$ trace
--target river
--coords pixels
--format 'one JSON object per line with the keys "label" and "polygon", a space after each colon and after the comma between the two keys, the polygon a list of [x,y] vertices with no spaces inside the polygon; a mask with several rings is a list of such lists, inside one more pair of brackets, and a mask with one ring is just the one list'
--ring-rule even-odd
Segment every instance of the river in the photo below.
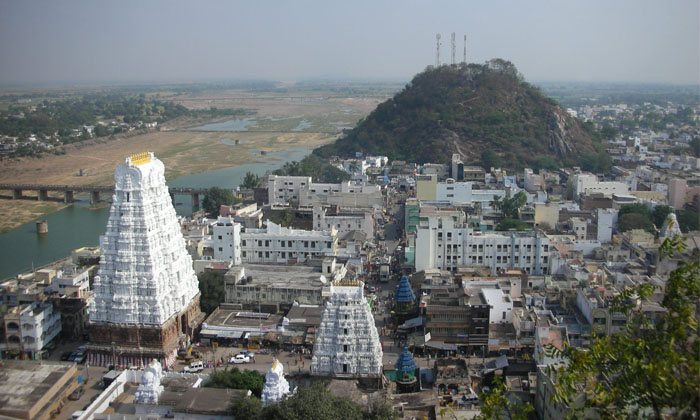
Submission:
{"label": "river", "polygon": [[[68,256],[72,250],[85,246],[98,246],[99,236],[104,233],[109,212],[109,207],[93,210],[89,208],[88,197],[78,197],[79,201],[66,208],[43,217],[48,223],[48,234],[40,235],[36,233],[36,220],[27,223],[0,236],[0,280]],[[181,177],[168,182],[168,186],[207,188],[215,186],[222,188],[235,189],[242,181],[248,171],[262,176],[266,171],[277,169],[287,162],[300,160],[310,153],[311,149],[304,147],[296,147],[260,156],[257,163],[245,164],[214,171],[210,171]],[[176,195],[175,200],[176,212],[180,215],[191,215],[191,195]]]}

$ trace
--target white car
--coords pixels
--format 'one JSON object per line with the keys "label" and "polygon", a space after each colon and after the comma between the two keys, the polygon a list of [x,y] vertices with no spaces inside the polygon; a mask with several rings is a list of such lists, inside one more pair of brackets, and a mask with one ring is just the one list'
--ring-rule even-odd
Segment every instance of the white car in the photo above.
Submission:
{"label": "white car", "polygon": [[236,364],[249,363],[250,361],[250,357],[246,355],[242,354],[237,354],[237,355],[233,357],[230,359],[230,363]]}
{"label": "white car", "polygon": [[201,372],[204,368],[203,362],[201,361],[195,361],[190,364],[190,365],[185,367],[183,371],[186,373],[192,373]]}

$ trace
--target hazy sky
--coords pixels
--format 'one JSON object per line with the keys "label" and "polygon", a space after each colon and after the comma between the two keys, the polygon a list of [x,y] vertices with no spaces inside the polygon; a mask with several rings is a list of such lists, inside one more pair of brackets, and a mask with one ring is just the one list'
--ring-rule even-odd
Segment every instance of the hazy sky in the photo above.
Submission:
{"label": "hazy sky", "polygon": [[441,61],[450,60],[450,32],[457,32],[457,61],[461,61],[464,33],[468,36],[467,61],[481,63],[496,56],[512,61],[529,81],[556,80],[700,83],[700,0],[593,0],[371,1],[146,1],[0,0],[0,84],[47,82],[144,81],[180,81],[249,78],[288,80],[324,77],[334,78],[407,80],[435,61],[435,33],[442,33]]}

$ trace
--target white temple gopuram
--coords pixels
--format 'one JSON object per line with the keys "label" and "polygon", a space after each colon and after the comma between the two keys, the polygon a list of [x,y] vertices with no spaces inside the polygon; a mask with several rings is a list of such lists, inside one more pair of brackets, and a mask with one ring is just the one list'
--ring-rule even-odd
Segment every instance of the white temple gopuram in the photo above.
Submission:
{"label": "white temple gopuram", "polygon": [[158,398],[165,388],[160,383],[160,382],[164,375],[160,363],[154,359],[145,368],[141,378],[141,382],[134,395],[134,403],[151,404],[158,404]]}
{"label": "white temple gopuram", "polygon": [[262,392],[261,398],[263,406],[266,406],[272,403],[277,403],[290,392],[289,384],[284,375],[283,365],[275,358],[273,360],[273,364],[270,370],[266,373],[264,386]]}
{"label": "white temple gopuram", "polygon": [[115,190],[105,233],[100,242],[103,251],[98,274],[94,280],[94,300],[90,308],[90,330],[89,363],[93,365],[143,366],[154,358],[167,368],[175,361],[178,343],[188,339],[203,317],[199,305],[198,280],[193,269],[165,181],[163,163],[148,152],[130,156],[115,171]]}
{"label": "white temple gopuram", "polygon": [[325,305],[314,345],[311,366],[311,375],[346,378],[379,378],[382,373],[382,360],[383,354],[379,337],[370,307],[363,294],[363,283],[358,281],[341,281],[333,283],[330,287],[331,296]]}

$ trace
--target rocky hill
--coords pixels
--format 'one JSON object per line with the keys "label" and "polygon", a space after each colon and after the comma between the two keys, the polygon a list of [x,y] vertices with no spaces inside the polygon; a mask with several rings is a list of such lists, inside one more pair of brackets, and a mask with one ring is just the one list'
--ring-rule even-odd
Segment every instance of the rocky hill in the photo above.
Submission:
{"label": "rocky hill", "polygon": [[536,167],[554,167],[563,161],[575,162],[578,156],[594,154],[592,136],[577,119],[571,117],[552,100],[544,96],[539,89],[525,82],[513,64],[496,58],[483,65],[474,64],[454,66],[431,67],[419,74],[396,96],[381,104],[353,130],[332,144],[316,149],[314,153],[320,156],[353,156],[356,151],[372,154],[386,155],[391,158],[422,163],[430,162],[437,163],[449,161],[453,153],[461,154],[465,163],[502,166],[509,168]]}

